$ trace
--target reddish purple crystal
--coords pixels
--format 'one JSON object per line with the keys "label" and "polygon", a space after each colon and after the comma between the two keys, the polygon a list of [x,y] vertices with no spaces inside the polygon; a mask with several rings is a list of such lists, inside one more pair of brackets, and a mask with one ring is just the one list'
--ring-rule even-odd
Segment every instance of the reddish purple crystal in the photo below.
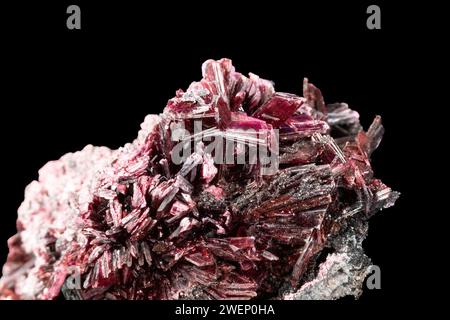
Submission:
{"label": "reddish purple crystal", "polygon": [[[229,59],[209,60],[203,64],[203,79],[190,85],[187,91],[178,90],[176,96],[170,100],[161,116],[148,116],[136,141],[116,151],[91,147],[48,164],[41,170],[39,182],[34,182],[27,188],[26,199],[19,210],[18,233],[8,241],[10,251],[0,284],[0,297],[16,299],[55,299],[62,291],[67,298],[88,299],[249,299],[259,297],[279,297],[285,292],[299,288],[314,259],[349,219],[365,220],[377,211],[394,203],[398,195],[374,177],[368,157],[380,143],[383,132],[380,118],[376,117],[367,134],[360,129],[359,115],[345,104],[325,105],[321,92],[305,78],[302,97],[275,91],[271,82],[252,74],[248,77],[236,72]],[[279,169],[272,174],[262,174],[263,164],[259,158],[253,163],[216,163],[205,142],[197,141],[198,136],[209,137],[213,135],[245,142],[246,146],[266,144],[279,163]],[[187,131],[193,133],[197,120],[201,120],[200,133],[184,136],[182,142],[191,153],[182,163],[176,163],[174,149],[176,142],[171,139],[176,124],[182,123]],[[232,147],[231,157],[249,153],[247,148]],[[74,269],[80,283],[78,287],[69,286]],[[249,128],[262,133],[256,138],[244,135]],[[275,149],[272,139],[278,131],[279,149]]]}

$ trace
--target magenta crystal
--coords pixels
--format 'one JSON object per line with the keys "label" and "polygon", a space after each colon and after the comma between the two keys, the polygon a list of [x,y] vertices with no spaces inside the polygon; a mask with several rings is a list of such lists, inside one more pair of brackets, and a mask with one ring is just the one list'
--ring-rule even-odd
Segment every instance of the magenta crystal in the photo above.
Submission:
{"label": "magenta crystal", "polygon": [[[381,141],[383,130],[379,116],[366,132],[362,131],[358,114],[343,103],[326,105],[319,89],[304,79],[303,97],[275,91],[272,83],[253,74],[247,77],[235,71],[229,59],[217,61],[209,60],[203,64],[203,79],[190,85],[186,92],[179,90],[160,116],[148,115],[135,141],[115,151],[91,146],[48,163],[39,171],[39,179],[27,187],[25,199],[18,212],[17,233],[7,242],[10,250],[0,283],[0,297],[12,299],[55,299],[62,293],[70,299],[219,299],[292,298],[314,286],[314,278],[323,279],[325,271],[321,264],[319,275],[315,262],[327,246],[341,255],[336,242],[352,232],[361,232],[372,214],[393,204],[399,195],[373,176],[369,158]],[[266,158],[251,152],[267,148]],[[324,265],[343,258],[330,255]],[[210,140],[216,142],[215,148],[211,148]],[[187,154],[179,162],[180,153]]]}

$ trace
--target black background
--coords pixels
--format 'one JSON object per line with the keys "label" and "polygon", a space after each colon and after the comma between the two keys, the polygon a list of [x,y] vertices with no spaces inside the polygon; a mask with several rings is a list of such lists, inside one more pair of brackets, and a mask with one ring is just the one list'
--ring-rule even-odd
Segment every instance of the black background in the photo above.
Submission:
{"label": "black background", "polygon": [[[1,76],[4,80],[1,86],[3,163],[2,182],[3,195],[0,240],[0,263],[4,262],[7,252],[6,241],[15,231],[16,211],[22,200],[25,186],[38,177],[37,172],[47,161],[58,158],[65,153],[82,149],[86,144],[101,145],[116,148],[134,139],[145,114],[159,113],[178,88],[186,89],[190,82],[201,79],[201,63],[208,58],[230,57],[239,72],[253,72],[264,78],[274,80],[276,90],[301,94],[302,79],[306,76],[321,89],[327,103],[345,101],[360,113],[363,125],[367,128],[376,114],[382,115],[386,130],[385,138],[373,157],[373,166],[377,177],[403,195],[394,207],[382,212],[373,218],[368,239],[364,243],[368,254],[381,269],[382,290],[366,290],[358,304],[395,303],[399,298],[412,293],[427,278],[415,276],[409,267],[417,262],[416,248],[410,248],[407,221],[416,219],[411,203],[412,178],[405,163],[411,148],[408,124],[415,115],[410,95],[421,91],[420,67],[411,59],[420,41],[415,40],[420,26],[416,19],[412,19],[407,4],[396,7],[380,1],[351,3],[346,1],[326,2],[277,1],[273,3],[238,1],[208,2],[152,3],[96,1],[78,1],[74,0],[11,5],[2,9],[2,67]],[[66,30],[66,9],[69,4],[78,4],[81,8],[82,30]],[[381,7],[382,30],[366,29],[366,7],[373,2]]]}

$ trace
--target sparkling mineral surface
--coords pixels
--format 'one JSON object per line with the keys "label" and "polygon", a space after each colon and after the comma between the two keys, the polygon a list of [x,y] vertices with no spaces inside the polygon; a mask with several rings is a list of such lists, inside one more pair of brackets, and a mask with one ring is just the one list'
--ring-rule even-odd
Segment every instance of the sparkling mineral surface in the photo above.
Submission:
{"label": "sparkling mineral surface", "polygon": [[325,104],[321,91],[305,79],[303,85],[303,97],[274,91],[273,83],[250,73],[248,77],[236,72],[228,58],[217,61],[207,60],[202,67],[203,79],[190,85],[186,91],[178,90],[161,115],[147,116],[135,141],[117,150],[90,146],[46,164],[39,172],[39,179],[27,187],[24,201],[18,210],[17,233],[8,240],[9,253],[0,282],[0,297],[4,299],[55,299],[61,295],[69,299],[334,299],[349,295],[360,296],[362,284],[371,267],[370,259],[364,254],[361,244],[367,234],[368,220],[377,211],[393,205],[399,194],[375,178],[369,161],[372,153],[379,145],[384,131],[380,117],[376,117],[367,131],[362,130],[358,113],[343,103]]}

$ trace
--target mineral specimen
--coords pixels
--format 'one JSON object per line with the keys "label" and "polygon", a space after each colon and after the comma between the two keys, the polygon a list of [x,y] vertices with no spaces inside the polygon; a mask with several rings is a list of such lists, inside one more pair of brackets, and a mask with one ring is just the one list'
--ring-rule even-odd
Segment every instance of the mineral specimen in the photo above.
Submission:
{"label": "mineral specimen", "polygon": [[357,296],[361,293],[361,284],[370,267],[370,259],[364,255],[361,244],[366,235],[368,218],[379,210],[392,206],[399,195],[373,176],[369,158],[381,141],[384,130],[377,116],[367,132],[362,131],[358,114],[343,103],[326,105],[320,91],[306,79],[303,84],[303,97],[275,91],[272,83],[253,74],[247,77],[235,71],[229,59],[217,61],[209,60],[202,65],[203,79],[190,85],[186,91],[178,90],[161,115],[148,115],[135,141],[117,150],[91,146],[45,165],[39,172],[39,179],[27,187],[24,201],[18,210],[17,233],[8,241],[9,253],[0,282],[0,296],[5,299],[54,299],[61,295],[69,299],[241,299],[264,298],[287,299],[335,299],[349,294]]}

